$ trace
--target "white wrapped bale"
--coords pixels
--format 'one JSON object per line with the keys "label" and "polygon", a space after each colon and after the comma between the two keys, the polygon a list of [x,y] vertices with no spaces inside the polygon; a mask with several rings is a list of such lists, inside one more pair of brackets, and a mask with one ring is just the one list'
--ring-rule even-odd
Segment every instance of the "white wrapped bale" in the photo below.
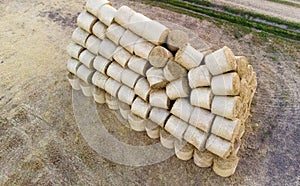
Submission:
{"label": "white wrapped bale", "polygon": [[89,33],[92,33],[92,28],[97,21],[98,19],[94,16],[86,11],[82,11],[84,12],[81,12],[77,18],[77,25]]}
{"label": "white wrapped bale", "polygon": [[160,141],[163,147],[164,146],[165,148],[172,149],[174,148],[174,145],[176,138],[169,133],[163,129],[161,130],[160,131]]}
{"label": "white wrapped bale", "polygon": [[102,41],[95,36],[94,35],[90,35],[87,40],[86,43],[86,48],[91,52],[96,55],[98,54],[99,48],[100,45]]}
{"label": "white wrapped bale", "polygon": [[193,146],[185,141],[176,140],[174,144],[176,157],[181,160],[182,160],[186,161],[191,159],[193,156],[194,150]]}
{"label": "white wrapped bale", "polygon": [[107,4],[112,5],[110,1],[106,0],[88,0],[85,6],[86,10],[93,14],[95,16],[97,16],[98,12],[98,11],[103,5]]}
{"label": "white wrapped bale", "polygon": [[146,76],[146,71],[150,68],[150,64],[144,59],[136,56],[132,56],[129,61],[128,64],[128,68],[139,74],[143,76]]}
{"label": "white wrapped bale", "polygon": [[83,81],[80,81],[80,86],[82,91],[84,95],[84,96],[88,97],[92,97],[93,95],[92,91],[93,89],[93,85],[87,83]]}
{"label": "white wrapped bale", "polygon": [[160,129],[159,125],[158,125],[155,123],[149,120],[148,119],[145,129],[146,131],[148,136],[152,139],[158,139],[160,136]]}
{"label": "white wrapped bale", "polygon": [[194,161],[194,163],[199,167],[204,168],[211,167],[213,163],[213,160],[215,157],[213,154],[207,151],[202,152],[198,150],[195,150],[194,153],[194,157],[193,155]]}
{"label": "white wrapped bale", "polygon": [[176,51],[181,48],[185,46],[189,41],[189,37],[187,33],[180,30],[173,30],[169,32],[167,39],[167,45],[168,49],[172,51]]}
{"label": "white wrapped bale", "polygon": [[196,147],[199,151],[203,151],[205,148],[205,144],[208,137],[208,134],[192,126],[188,126],[188,127],[184,135],[184,139],[188,142]]}
{"label": "white wrapped bale", "polygon": [[105,91],[114,97],[117,97],[118,92],[122,85],[122,84],[111,78],[110,78],[106,81],[105,86]]}
{"label": "white wrapped bale", "polygon": [[107,72],[107,70],[109,66],[112,62],[111,61],[107,59],[102,56],[99,56],[98,54],[94,60],[93,66],[95,69],[103,74],[106,74]]}
{"label": "white wrapped bale", "polygon": [[184,67],[188,70],[190,70],[193,68],[198,67],[201,63],[203,59],[204,55],[200,52],[195,49],[191,46],[189,45],[187,45],[178,50],[175,56],[175,61]]}
{"label": "white wrapped bale", "polygon": [[126,30],[124,30],[126,29],[122,27],[118,24],[114,23],[112,24],[111,24],[108,28],[106,32],[106,37],[108,38],[112,41],[117,45],[119,45],[119,42],[121,38],[124,34]]}
{"label": "white wrapped bale", "polygon": [[195,88],[202,87],[210,86],[211,84],[212,75],[210,73],[206,65],[199,65],[201,66],[191,69],[188,73],[189,84],[191,88]]}
{"label": "white wrapped bale", "polygon": [[180,79],[173,81],[167,85],[166,90],[166,92],[168,96],[171,100],[174,100],[178,98],[184,98],[189,96],[190,95],[190,91],[187,78],[180,78]]}
{"label": "white wrapped bale", "polygon": [[79,56],[84,49],[85,48],[75,43],[70,43],[67,47],[67,53],[68,53],[70,57],[77,59],[79,59]]}
{"label": "white wrapped bale", "polygon": [[84,65],[81,65],[78,69],[76,74],[79,78],[85,82],[85,83],[90,84],[92,83],[92,78],[94,73],[95,72],[91,70]]}
{"label": "white wrapped bale", "polygon": [[147,79],[149,83],[151,88],[157,89],[166,87],[166,86],[168,82],[165,78],[163,74],[163,69],[159,68],[151,67],[146,73]]}
{"label": "white wrapped bale", "polygon": [[102,89],[105,89],[105,85],[107,81],[109,78],[109,77],[104,74],[97,72],[95,72],[92,78],[92,83],[96,86]]}
{"label": "white wrapped bale", "polygon": [[155,46],[151,43],[142,38],[138,39],[134,46],[134,54],[138,56],[147,60],[148,60],[149,56],[151,52]]}
{"label": "white wrapped bale", "polygon": [[229,119],[236,119],[241,109],[242,104],[241,99],[239,96],[232,97],[222,96],[216,96],[213,98],[211,112],[220,116],[222,116]]}
{"label": "white wrapped bale", "polygon": [[112,56],[113,56],[117,48],[117,46],[110,40],[106,38],[101,42],[101,43],[99,47],[99,54],[106,58],[110,60],[112,60]]}
{"label": "white wrapped bale", "polygon": [[161,46],[157,46],[155,47],[154,47],[149,56],[149,60],[150,64],[154,67],[160,68],[164,67],[167,63],[173,56],[173,54],[165,48]]}
{"label": "white wrapped bale", "polygon": [[165,109],[169,109],[170,107],[170,100],[167,95],[165,90],[163,89],[158,89],[156,90],[152,90],[150,93],[150,97],[149,102],[151,106]]}
{"label": "white wrapped bale", "polygon": [[122,47],[118,47],[116,50],[114,56],[113,54],[113,59],[117,62],[124,68],[126,67],[128,63],[132,56],[129,52]]}
{"label": "white wrapped bale", "polygon": [[228,177],[234,174],[238,165],[239,159],[237,156],[230,156],[229,158],[225,159],[219,158],[215,158],[214,160],[213,167],[213,171],[218,175],[224,177]]}
{"label": "white wrapped bale", "polygon": [[160,45],[166,42],[167,37],[169,32],[169,29],[165,26],[158,22],[153,20],[151,20],[147,22],[145,29],[142,36],[147,40],[151,42],[156,45]]}
{"label": "white wrapped bale", "polygon": [[123,119],[128,120],[128,117],[131,112],[131,109],[129,105],[125,103],[121,102],[120,101],[119,106],[120,113],[123,118]]}
{"label": "white wrapped bale", "polygon": [[67,77],[69,82],[71,86],[74,90],[81,90],[80,83],[80,79],[78,77],[71,73],[68,73]]}
{"label": "white wrapped bale", "polygon": [[236,119],[232,121],[219,116],[217,116],[214,121],[212,126],[211,133],[223,138],[229,141],[233,142],[236,138],[239,132],[240,126],[240,120]]}
{"label": "white wrapped bale", "polygon": [[195,107],[192,113],[190,118],[189,123],[199,129],[200,129],[205,132],[208,133],[210,132],[213,121],[215,117],[215,115],[211,113],[211,112],[201,108]]}
{"label": "white wrapped bale", "polygon": [[215,76],[216,75],[222,74],[231,71],[236,70],[236,68],[237,66],[235,57],[233,53],[229,48],[225,46],[225,47],[214,52],[210,54],[205,57],[205,63],[209,70],[211,74]]}
{"label": "white wrapped bale", "polygon": [[92,29],[93,34],[97,36],[99,39],[103,40],[105,37],[105,35],[107,28],[108,27],[99,21],[95,23]]}
{"label": "white wrapped bale", "polygon": [[222,158],[227,158],[232,150],[232,143],[221,138],[216,136],[217,135],[211,134],[208,139],[205,146],[208,151],[212,152],[212,153],[217,155]]}
{"label": "white wrapped bale", "polygon": [[105,104],[106,102],[105,96],[105,92],[104,90],[94,86],[93,89],[93,95],[95,102],[99,103],[100,104]]}
{"label": "white wrapped bale", "polygon": [[150,86],[148,82],[145,78],[140,78],[137,82],[134,88],[134,90],[135,94],[142,98],[144,101],[148,101],[151,89],[150,90]]}
{"label": "white wrapped bale", "polygon": [[172,60],[169,60],[165,66],[163,70],[164,74],[164,77],[170,82],[186,76],[187,76],[187,70],[183,67],[177,63]]}
{"label": "white wrapped bale", "polygon": [[132,104],[135,98],[135,94],[133,90],[128,87],[124,85],[123,84],[118,93],[118,99],[123,102],[129,105],[133,105]]}
{"label": "white wrapped bale", "polygon": [[123,35],[120,40],[119,42],[122,47],[123,47],[132,54],[134,54],[134,47],[137,42],[140,38],[140,37],[129,30],[127,30]]}
{"label": "white wrapped bale", "polygon": [[109,109],[114,110],[119,110],[119,103],[118,99],[115,99],[117,98],[113,96],[108,93],[106,93],[105,96],[106,102],[108,106]]}
{"label": "white wrapped bale", "polygon": [[129,30],[130,30],[136,34],[140,36],[142,36],[146,28],[147,24],[150,20],[149,18],[140,13],[134,13],[131,17],[129,23],[129,28],[128,26]]}
{"label": "white wrapped bale", "polygon": [[213,92],[214,95],[230,95],[234,96],[235,95],[239,95],[240,91],[240,79],[239,75],[235,72],[231,73],[228,73],[216,76],[213,77],[211,83],[211,88]]}
{"label": "white wrapped bale", "polygon": [[165,126],[165,130],[171,134],[175,137],[180,140],[182,140],[185,132],[189,125],[184,121],[180,119],[175,116],[171,116],[167,121]]}
{"label": "white wrapped bale", "polygon": [[147,122],[148,121],[136,115],[131,112],[130,113],[128,116],[128,121],[130,125],[131,128],[136,131],[140,132],[145,131],[146,126]]}
{"label": "white wrapped bale", "polygon": [[194,108],[189,102],[187,99],[179,98],[181,99],[177,99],[172,108],[171,111],[172,114],[178,117],[186,122],[188,122],[190,118],[192,112]]}
{"label": "white wrapped bale", "polygon": [[78,60],[71,58],[69,60],[68,58],[67,65],[67,70],[73,74],[76,75],[78,68],[82,65]]}
{"label": "white wrapped bale", "polygon": [[141,99],[142,98],[137,97],[134,101],[131,106],[131,109],[132,113],[133,113],[138,116],[144,119],[148,119],[150,111],[151,111],[151,107],[148,103]]}
{"label": "white wrapped bale", "polygon": [[113,7],[110,5],[106,4],[102,6],[98,11],[98,15],[97,15],[100,21],[106,25],[109,26],[111,25],[114,19],[115,13],[116,15],[117,10]]}
{"label": "white wrapped bale", "polygon": [[115,14],[115,18],[114,20],[123,27],[127,29],[128,29],[130,21],[130,19],[136,12],[130,8],[126,6],[121,6],[117,11]]}
{"label": "white wrapped bale", "polygon": [[137,82],[140,78],[140,75],[128,69],[124,69],[123,73],[122,71],[121,82],[124,84],[133,89],[134,89],[135,86]]}
{"label": "white wrapped bale", "polygon": [[93,62],[96,56],[87,50],[85,50],[80,54],[79,58],[80,62],[81,62],[87,67],[92,70],[93,68],[94,70],[93,66]]}
{"label": "white wrapped bale", "polygon": [[107,75],[111,77],[115,80],[119,82],[121,82],[121,77],[123,76],[121,76],[124,69],[119,64],[115,62],[112,62],[109,66],[107,70]]}
{"label": "white wrapped bale", "polygon": [[149,115],[149,119],[156,123],[163,128],[164,128],[165,124],[167,120],[170,115],[170,112],[168,110],[154,107],[155,108],[152,108]]}
{"label": "white wrapped bale", "polygon": [[80,28],[76,28],[73,33],[72,36],[72,40],[76,43],[84,47],[86,46],[86,42],[88,37],[89,37],[90,34],[82,29]]}
{"label": "white wrapped bale", "polygon": [[211,109],[211,105],[213,97],[213,94],[210,88],[196,88],[198,89],[193,89],[190,96],[190,101],[193,106],[199,107],[210,110]]}

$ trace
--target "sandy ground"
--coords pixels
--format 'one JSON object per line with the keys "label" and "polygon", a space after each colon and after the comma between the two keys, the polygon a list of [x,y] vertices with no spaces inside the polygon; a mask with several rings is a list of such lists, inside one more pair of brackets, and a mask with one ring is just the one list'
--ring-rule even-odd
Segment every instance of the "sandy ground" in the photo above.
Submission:
{"label": "sandy ground", "polygon": [[[235,175],[226,179],[218,177],[209,169],[202,169],[195,166],[192,161],[184,162],[173,157],[161,163],[143,167],[132,167],[116,164],[103,158],[89,147],[83,138],[74,119],[72,104],[72,91],[66,79],[66,62],[68,58],[65,49],[70,40],[71,34],[75,27],[76,16],[82,11],[84,1],[75,0],[71,1],[63,0],[40,1],[36,0],[19,1],[15,0],[0,0],[0,124],[0,185],[159,185],[227,185],[231,184],[254,185],[270,184],[275,185],[297,185],[300,181],[299,169],[300,163],[299,152],[300,136],[300,94],[299,87],[300,81],[299,46],[274,39],[267,39],[259,37],[253,33],[244,34],[230,24],[217,25],[207,20],[200,20],[168,11],[135,2],[116,0],[115,5],[127,4],[153,18],[163,21],[171,21],[187,28],[196,33],[215,49],[226,45],[233,49],[236,55],[247,55],[258,76],[259,87],[252,106],[252,116],[248,123],[243,145],[239,153],[241,159]],[[144,133],[136,133],[124,127],[120,127],[119,122],[111,112],[105,106],[97,108],[105,117],[105,121],[110,124],[110,132],[127,142],[139,144],[149,144],[154,142],[148,139]]]}
{"label": "sandy ground", "polygon": [[271,16],[276,17],[290,21],[296,22],[300,22],[300,8],[294,7],[287,5],[277,3],[268,1],[266,0],[254,0],[256,1],[250,0],[233,0],[235,1],[227,0],[211,0],[212,2],[224,4],[231,6],[233,6],[255,12],[268,15]]}

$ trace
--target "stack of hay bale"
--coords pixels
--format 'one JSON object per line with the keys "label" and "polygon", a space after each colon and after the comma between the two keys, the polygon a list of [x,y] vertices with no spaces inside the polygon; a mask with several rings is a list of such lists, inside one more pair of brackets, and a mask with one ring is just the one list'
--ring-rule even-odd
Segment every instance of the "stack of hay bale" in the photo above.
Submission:
{"label": "stack of hay bale", "polygon": [[93,96],[96,102],[102,104],[106,103],[111,110],[119,110],[121,114],[129,123],[132,129],[136,131],[145,131],[149,137],[155,139],[160,138],[161,144],[167,148],[174,148],[176,156],[180,159],[187,160],[193,158],[196,165],[200,167],[212,167],[216,174],[227,177],[234,173],[239,161],[237,154],[245,128],[245,121],[249,117],[251,102],[257,86],[256,75],[252,67],[248,63],[245,57],[236,57],[228,47],[212,52],[200,52],[188,44],[189,38],[187,34],[178,30],[170,30],[159,22],[150,19],[126,6],[122,6],[117,11],[108,0],[88,0],[84,11],[77,18],[78,27],[72,34],[73,43],[68,46],[67,51],[71,58],[67,61],[68,78],[74,90],[82,90],[85,96]]}

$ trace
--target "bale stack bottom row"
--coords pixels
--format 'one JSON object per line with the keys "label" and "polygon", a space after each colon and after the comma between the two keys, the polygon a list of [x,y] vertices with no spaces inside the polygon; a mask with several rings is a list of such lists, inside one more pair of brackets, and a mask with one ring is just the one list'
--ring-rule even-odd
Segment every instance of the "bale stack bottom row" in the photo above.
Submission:
{"label": "bale stack bottom row", "polygon": [[250,106],[257,87],[256,74],[244,56],[235,56],[227,46],[215,51],[198,51],[189,44],[188,34],[179,30],[170,30],[165,26],[125,6],[115,9],[108,0],[88,0],[84,11],[77,17],[77,27],[72,35],[72,43],[68,45],[67,50],[70,57],[67,63],[69,81],[74,90],[82,90],[85,96],[92,97],[99,104],[107,104],[110,109],[119,110],[122,117],[128,121],[132,129],[136,131],[145,131],[149,137],[155,139],[159,138],[162,145],[167,148],[174,149],[177,157],[183,160],[193,159],[195,164],[200,167],[212,167],[213,171],[220,176],[227,177],[234,174],[239,161],[237,154],[241,144],[241,139],[245,131],[245,123],[250,114]]}

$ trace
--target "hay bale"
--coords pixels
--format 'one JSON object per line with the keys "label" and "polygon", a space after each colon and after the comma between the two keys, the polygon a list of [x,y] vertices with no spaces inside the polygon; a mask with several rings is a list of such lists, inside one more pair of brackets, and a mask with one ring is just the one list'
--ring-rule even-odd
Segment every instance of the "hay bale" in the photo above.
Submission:
{"label": "hay bale", "polygon": [[93,66],[95,69],[103,74],[106,74],[107,72],[107,70],[109,66],[112,62],[104,57],[102,56],[98,56],[100,55],[96,56],[95,60],[94,58]]}
{"label": "hay bale", "polygon": [[191,46],[189,45],[187,45],[178,50],[175,56],[175,61],[184,67],[188,70],[190,70],[193,68],[198,67],[201,63],[203,59],[204,55],[200,52],[195,49]]}
{"label": "hay bale", "polygon": [[232,143],[231,143],[228,141],[216,136],[217,135],[211,134],[208,138],[206,142],[205,148],[212,153],[217,155],[222,158],[227,158],[230,154],[232,150]]}
{"label": "hay bale", "polygon": [[203,131],[207,133],[209,133],[215,117],[216,116],[209,111],[198,107],[195,107],[192,112],[189,121],[189,123],[197,128],[202,130]]}
{"label": "hay bale", "polygon": [[193,89],[190,96],[190,101],[193,106],[195,106],[210,110],[211,109],[211,105],[213,97],[214,96],[210,88],[196,88],[198,89]]}
{"label": "hay bale", "polygon": [[80,63],[81,62],[87,67],[92,70],[93,68],[94,70],[93,65],[93,63],[96,56],[87,50],[85,50],[80,54],[79,59]]}
{"label": "hay bale", "polygon": [[181,98],[179,99],[177,99],[172,108],[171,111],[172,114],[178,117],[186,122],[188,122],[190,118],[192,112],[194,108],[189,102],[187,99]]}
{"label": "hay bale", "polygon": [[179,30],[173,30],[169,32],[167,39],[167,45],[168,49],[172,51],[176,51],[181,48],[185,46],[189,41],[189,37],[187,33],[183,31]]}
{"label": "hay bale", "polygon": [[189,84],[191,88],[196,88],[210,86],[211,84],[212,75],[211,74],[208,69],[206,65],[199,65],[201,66],[192,69],[188,72],[188,76]]}
{"label": "hay bale", "polygon": [[113,22],[115,15],[117,11],[115,8],[108,4],[106,4],[102,6],[101,5],[100,10],[99,8],[97,16],[101,22],[108,26],[110,26]]}
{"label": "hay bale", "polygon": [[136,56],[132,56],[129,61],[128,64],[128,68],[139,74],[143,76],[146,76],[146,72],[150,67],[150,65],[147,60],[144,59]]}
{"label": "hay bale", "polygon": [[134,90],[135,94],[142,98],[144,101],[148,101],[149,100],[150,90],[151,92],[150,86],[148,82],[145,78],[140,78],[137,82],[134,88]]}
{"label": "hay bale", "polygon": [[96,86],[102,89],[105,89],[105,85],[107,81],[109,78],[109,77],[104,74],[103,74],[99,72],[95,72],[92,78],[92,83]]}
{"label": "hay bale", "polygon": [[233,142],[236,138],[239,133],[240,125],[241,124],[240,120],[236,119],[232,121],[219,116],[217,116],[214,121],[212,126],[211,133],[223,138],[229,141]]}
{"label": "hay bale", "polygon": [[210,54],[205,57],[205,63],[209,70],[212,75],[218,75],[231,71],[236,70],[237,66],[235,57],[233,53],[229,48],[225,46],[225,47],[214,52]]}
{"label": "hay bale", "polygon": [[156,123],[163,128],[164,128],[165,125],[167,120],[170,115],[170,112],[168,110],[160,108],[154,107],[153,107],[150,112],[149,117],[150,120]]}
{"label": "hay bale", "polygon": [[157,68],[161,68],[165,66],[169,60],[173,57],[173,54],[165,48],[161,46],[157,46],[153,48],[149,56],[149,61],[152,66]]}
{"label": "hay bale", "polygon": [[112,23],[107,29],[106,33],[106,37],[108,38],[117,45],[119,45],[119,42],[121,38],[124,34],[126,30],[126,29],[122,27],[118,24],[116,23]]}
{"label": "hay bale", "polygon": [[75,59],[79,59],[79,56],[81,53],[85,48],[77,44],[72,42],[73,43],[70,43],[67,47],[67,52],[69,56]]}
{"label": "hay bale", "polygon": [[185,132],[189,125],[184,121],[175,116],[171,116],[167,121],[165,125],[165,130],[171,134],[175,137],[180,140],[183,140],[183,136]]}
{"label": "hay bale", "polygon": [[188,142],[196,147],[199,151],[203,151],[205,148],[205,144],[208,137],[208,134],[190,125],[186,130],[184,135],[184,139]]}
{"label": "hay bale", "polygon": [[239,95],[240,91],[240,79],[239,75],[235,72],[231,73],[228,73],[216,76],[213,77],[211,83],[211,88],[214,95],[230,95],[232,96]]}
{"label": "hay bale", "polygon": [[92,32],[92,28],[97,21],[98,20],[97,17],[93,16],[93,15],[86,11],[82,11],[84,12],[81,12],[77,18],[77,25],[83,29],[84,30],[91,34]]}
{"label": "hay bale", "polygon": [[104,37],[107,35],[105,35],[107,28],[107,26],[101,22],[99,21],[95,23],[92,29],[92,33],[100,39],[102,40],[106,38]]}
{"label": "hay bale", "polygon": [[165,90],[163,89],[158,89],[156,90],[152,90],[150,93],[150,97],[149,102],[151,106],[165,109],[169,109],[170,107],[170,100],[167,95]]}
{"label": "hay bale", "polygon": [[166,87],[166,86],[168,82],[165,78],[163,74],[163,70],[160,68],[151,67],[151,68],[147,70],[146,74],[148,82],[149,82],[151,88],[158,89]]}
{"label": "hay bale", "polygon": [[238,117],[240,111],[242,106],[242,102],[240,97],[238,96],[233,97],[225,96],[215,96],[213,99],[212,103],[211,112],[215,114],[232,120]]}
{"label": "hay bale", "polygon": [[121,76],[124,69],[123,70],[122,66],[115,62],[112,62],[108,67],[107,71],[107,75],[115,80],[119,82],[121,82],[121,77],[123,76]]}
{"label": "hay bale", "polygon": [[193,156],[194,151],[194,147],[190,144],[185,141],[176,140],[174,144],[176,157],[181,160],[182,160],[186,161],[191,159]]}
{"label": "hay bale", "polygon": [[187,76],[187,70],[183,67],[177,63],[172,60],[169,60],[163,69],[164,75],[165,78],[170,82],[186,76]]}

